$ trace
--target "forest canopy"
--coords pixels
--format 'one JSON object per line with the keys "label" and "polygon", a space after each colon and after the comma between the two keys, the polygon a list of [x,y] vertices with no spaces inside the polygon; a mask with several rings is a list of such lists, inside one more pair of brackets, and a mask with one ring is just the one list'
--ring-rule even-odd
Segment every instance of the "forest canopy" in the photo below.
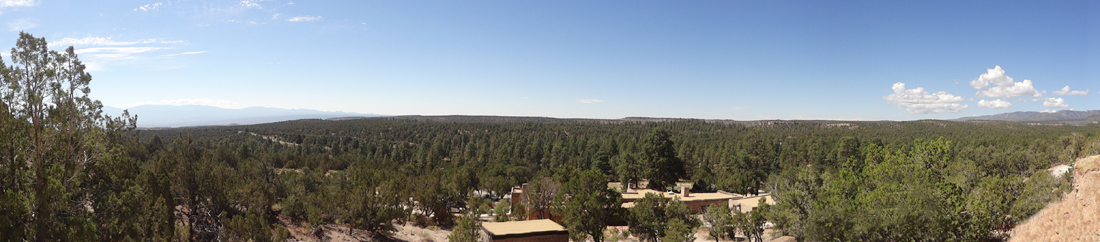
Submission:
{"label": "forest canopy", "polygon": [[[767,211],[711,220],[755,225],[736,228],[758,235],[755,224],[774,222],[779,233],[811,241],[979,240],[1004,238],[1004,231],[1039,210],[1070,187],[1071,175],[1053,175],[1046,169],[1100,151],[1100,125],[1054,126],[1007,122],[926,120],[897,122],[785,121],[740,122],[684,119],[569,120],[545,118],[479,117],[390,117],[332,120],[300,120],[254,125],[135,130],[136,117],[102,115],[102,104],[88,97],[91,78],[71,47],[62,52],[48,50],[46,40],[22,33],[11,53],[12,64],[0,63],[0,241],[234,240],[281,241],[291,236],[320,236],[334,225],[355,229],[344,232],[372,237],[391,236],[401,224],[448,227],[476,234],[477,214],[494,212],[496,220],[525,219],[530,211],[542,217],[562,216],[573,237],[603,240],[600,229],[611,223],[634,223],[651,240],[691,240],[690,230],[701,225],[675,200],[647,199],[631,210],[619,210],[619,192],[605,186],[610,181],[633,183],[646,180],[651,189],[672,189],[679,182],[691,182],[693,192],[724,191],[745,194],[771,193],[775,202]],[[501,198],[523,182],[554,193],[513,207]],[[306,235],[292,234],[288,227],[306,227]],[[452,238],[477,238],[467,233]],[[665,226],[676,230],[645,230]]]}

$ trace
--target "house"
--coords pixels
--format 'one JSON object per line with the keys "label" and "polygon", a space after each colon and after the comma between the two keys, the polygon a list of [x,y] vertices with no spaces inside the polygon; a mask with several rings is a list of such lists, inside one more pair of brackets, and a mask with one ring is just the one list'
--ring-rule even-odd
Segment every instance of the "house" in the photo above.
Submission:
{"label": "house", "polygon": [[732,211],[739,211],[743,213],[753,211],[758,207],[760,199],[767,199],[766,203],[770,205],[774,205],[775,201],[770,195],[764,194],[764,195],[749,197],[743,197],[739,199],[731,200],[729,205]]}
{"label": "house", "polygon": [[[524,183],[519,187],[513,187],[510,193],[507,197],[510,198],[510,202],[513,209],[517,207],[516,205],[522,203],[525,198],[524,193],[530,187],[528,183]],[[532,220],[536,219],[549,218],[555,221],[559,221],[563,218],[559,215],[552,214],[548,211],[541,211],[543,212],[534,211],[530,208],[525,208],[528,210],[526,220]],[[552,193],[546,195],[551,196],[556,195]]]}
{"label": "house", "polygon": [[512,221],[506,222],[483,223],[482,228],[491,241],[498,242],[531,242],[535,241],[546,242],[569,242],[569,233],[564,227],[553,221],[548,219],[542,219],[540,220]]}
{"label": "house", "polygon": [[629,208],[633,207],[635,201],[644,198],[646,194],[656,194],[667,198],[678,199],[690,207],[694,213],[700,213],[708,206],[712,204],[719,204],[728,205],[733,203],[733,200],[744,198],[742,195],[720,191],[713,193],[691,193],[687,187],[682,187],[679,193],[673,193],[648,189],[632,189],[622,193],[623,208]]}
{"label": "house", "polygon": [[[635,189],[632,183],[629,189],[623,189],[623,185],[618,182],[610,182],[608,187],[626,191],[621,193],[622,199],[622,207],[627,208],[633,207],[635,201],[644,198],[646,194],[656,194],[667,198],[678,199],[690,207],[694,213],[699,213],[704,212],[705,208],[713,204],[721,204],[729,206],[732,209],[737,209],[742,212],[746,212],[751,211],[757,207],[758,203],[761,198],[767,198],[768,204],[775,204],[774,200],[769,195],[765,194],[757,196],[750,196],[722,191],[711,193],[692,193],[687,186],[680,186],[679,193],[661,191],[649,189]],[[513,188],[510,195],[512,206],[522,202],[523,196],[523,191],[528,188],[528,184],[524,183],[523,185],[517,188]],[[560,216],[555,216],[548,214],[541,214],[541,218],[552,218],[555,220],[560,220]],[[528,219],[538,218],[540,214],[528,213]]]}

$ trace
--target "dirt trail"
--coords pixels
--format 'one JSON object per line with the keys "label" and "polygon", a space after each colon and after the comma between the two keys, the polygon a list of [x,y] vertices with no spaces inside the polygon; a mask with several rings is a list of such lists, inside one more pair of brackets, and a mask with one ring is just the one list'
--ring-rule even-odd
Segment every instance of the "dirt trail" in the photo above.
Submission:
{"label": "dirt trail", "polygon": [[1082,241],[1087,242],[1100,241],[1100,155],[1077,159],[1074,168],[1074,189],[1063,197],[1062,201],[1051,204],[1015,228],[1010,241]]}

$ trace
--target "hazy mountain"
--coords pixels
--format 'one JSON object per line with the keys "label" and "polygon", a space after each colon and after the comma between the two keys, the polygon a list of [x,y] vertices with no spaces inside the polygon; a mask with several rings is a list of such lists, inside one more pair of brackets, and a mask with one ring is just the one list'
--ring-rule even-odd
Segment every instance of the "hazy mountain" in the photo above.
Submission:
{"label": "hazy mountain", "polygon": [[1095,117],[1100,116],[1100,110],[1079,111],[1065,110],[1049,113],[1045,112],[1023,111],[1017,112],[996,114],[992,115],[969,117],[960,118],[956,120],[996,120],[1003,121],[1026,122],[1062,121],[1079,120],[1089,119],[1091,117]]}
{"label": "hazy mountain", "polygon": [[[289,109],[258,107],[252,107],[240,109],[228,109],[209,106],[200,106],[196,105],[182,106],[156,105],[145,105],[128,108],[131,115],[138,115],[138,127],[172,127],[218,125],[249,124],[266,123],[300,119],[321,119],[351,117],[377,117],[381,115],[343,112],[332,112],[304,109]],[[122,109],[104,106],[103,111],[107,114],[114,116],[121,114]]]}

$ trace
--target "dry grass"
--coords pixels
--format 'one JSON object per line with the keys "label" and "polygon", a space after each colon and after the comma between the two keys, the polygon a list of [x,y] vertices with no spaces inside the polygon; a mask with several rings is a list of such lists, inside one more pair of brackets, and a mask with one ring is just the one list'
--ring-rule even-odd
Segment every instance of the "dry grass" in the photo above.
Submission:
{"label": "dry grass", "polygon": [[310,229],[301,223],[294,223],[283,217],[281,223],[286,224],[291,236],[287,241],[299,241],[308,242],[321,241],[340,242],[363,241],[384,241],[407,242],[435,242],[448,241],[447,237],[452,232],[449,230],[445,230],[435,226],[430,226],[426,228],[417,227],[409,223],[397,226],[397,231],[390,237],[377,238],[369,236],[369,233],[361,230],[356,230],[349,234],[348,227],[340,225],[325,225],[323,231],[319,236],[309,234]]}
{"label": "dry grass", "polygon": [[1100,155],[1079,159],[1074,166],[1074,189],[1069,193],[1063,196],[1063,200],[1052,204],[1042,210],[1015,228],[1010,241],[1078,241],[1091,242],[1100,241],[1100,200]]}

